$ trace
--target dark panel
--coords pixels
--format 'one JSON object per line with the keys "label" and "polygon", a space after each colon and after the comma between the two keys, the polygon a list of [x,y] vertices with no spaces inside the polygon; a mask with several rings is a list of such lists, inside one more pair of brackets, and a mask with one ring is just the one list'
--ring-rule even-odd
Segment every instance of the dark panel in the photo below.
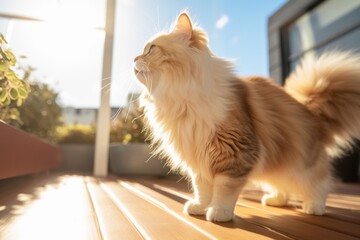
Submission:
{"label": "dark panel", "polygon": [[62,159],[62,152],[60,148],[50,144],[36,137],[8,125],[0,121],[0,179],[1,179],[44,171],[57,168],[61,165]]}

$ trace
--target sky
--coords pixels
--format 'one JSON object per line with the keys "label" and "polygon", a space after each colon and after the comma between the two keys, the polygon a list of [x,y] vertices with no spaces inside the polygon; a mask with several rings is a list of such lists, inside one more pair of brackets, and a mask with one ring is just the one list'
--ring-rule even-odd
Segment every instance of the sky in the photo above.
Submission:
{"label": "sky", "polygon": [[[126,104],[127,97],[130,92],[138,92],[142,90],[134,77],[132,68],[134,57],[142,53],[144,46],[149,39],[162,31],[169,31],[178,14],[183,10],[187,10],[195,25],[204,29],[209,36],[210,47],[214,54],[221,57],[233,60],[237,74],[242,75],[268,75],[267,18],[287,1],[285,0],[168,0],[117,0],[116,5],[115,39],[113,57],[113,68],[112,77],[111,86],[106,86],[107,91],[111,91],[111,106],[118,106]],[[0,30],[8,40],[10,49],[18,56],[25,55],[27,59],[20,59],[19,64],[23,66],[30,65],[36,69],[32,76],[38,80],[49,84],[60,93],[59,103],[63,106],[68,106],[88,108],[95,108],[99,106],[102,75],[102,63],[104,39],[105,11],[105,0],[0,0],[0,14],[8,14],[25,16],[45,20],[45,22],[14,20],[0,17]]]}

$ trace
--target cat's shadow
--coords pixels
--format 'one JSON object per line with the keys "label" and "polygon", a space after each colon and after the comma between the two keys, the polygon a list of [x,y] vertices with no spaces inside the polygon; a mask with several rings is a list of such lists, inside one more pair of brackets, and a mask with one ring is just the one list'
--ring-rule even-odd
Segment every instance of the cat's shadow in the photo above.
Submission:
{"label": "cat's shadow", "polygon": [[[205,216],[198,216],[192,215],[191,217],[207,222],[204,224],[213,224],[218,226],[221,232],[221,228],[231,229],[231,232],[225,232],[222,234],[229,234],[232,236],[250,236],[250,233],[268,237],[272,239],[287,239],[284,234],[280,227],[282,223],[278,225],[279,227],[270,226],[266,223],[274,222],[274,220],[267,218],[257,216],[253,216],[249,218],[245,219],[240,217],[236,215],[232,221],[226,222],[208,222]],[[283,221],[286,222],[285,218]]]}
{"label": "cat's shadow", "polygon": [[[349,222],[357,224],[360,224],[360,221],[356,218],[360,215],[360,211],[345,209],[340,209],[328,207],[328,212],[323,216],[317,216],[307,215],[299,212],[295,215],[279,214],[265,214],[262,216],[258,214],[251,215],[247,215],[243,217],[236,215],[232,221],[226,222],[208,222],[204,224],[213,224],[223,228],[231,229],[232,233],[241,236],[246,236],[247,232],[254,233],[274,239],[287,239],[291,238],[300,239],[304,237],[304,235],[311,237],[311,231],[306,231],[317,227],[317,225],[325,226],[330,222],[336,221],[341,222]],[[191,217],[204,221],[207,221],[205,216],[196,216],[192,215]],[[341,231],[338,229],[333,229],[336,231]],[[314,239],[318,239],[315,236]]]}
{"label": "cat's shadow", "polygon": [[[281,214],[278,212],[276,207],[265,207],[260,205],[260,199],[257,197],[251,198],[242,196],[243,199],[254,204],[259,204],[259,208],[254,209],[254,214],[249,213],[242,215],[236,215],[232,221],[226,222],[210,222],[206,220],[206,216],[191,215],[190,217],[202,221],[201,225],[215,225],[219,227],[218,230],[231,229],[230,235],[243,236],[251,236],[246,233],[254,233],[274,239],[282,239],[297,238],[301,239],[304,234],[304,229],[298,228],[301,226],[306,228],[319,224],[326,227],[327,222],[333,222],[333,220],[341,222],[343,221],[358,224],[360,224],[360,211],[356,210],[337,207],[333,207],[327,206],[327,213],[323,216],[312,216],[301,213],[301,206],[300,202],[295,204],[280,208],[282,209],[286,209],[293,214]],[[185,204],[188,199],[171,191],[167,191],[150,184],[143,184],[153,190],[182,204]],[[224,234],[228,234],[230,231],[225,230]]]}

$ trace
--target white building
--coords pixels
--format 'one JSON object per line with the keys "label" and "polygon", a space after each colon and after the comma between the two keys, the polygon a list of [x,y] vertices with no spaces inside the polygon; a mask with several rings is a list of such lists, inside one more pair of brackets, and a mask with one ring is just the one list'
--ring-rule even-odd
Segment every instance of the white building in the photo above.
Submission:
{"label": "white building", "polygon": [[[97,124],[98,108],[83,108],[67,107],[63,107],[62,110],[63,120],[64,124],[80,124],[93,125]],[[140,96],[140,93],[129,93],[127,100],[126,111],[131,111],[139,107],[138,100]],[[119,117],[122,112],[123,107],[111,107],[111,113],[110,115],[111,119],[115,119]]]}
{"label": "white building", "polygon": [[[63,120],[64,124],[79,124],[94,125],[97,123],[98,109],[99,108],[81,108],[67,107],[63,107],[62,110]],[[120,107],[112,107],[111,110],[111,117],[114,117],[117,113],[118,112]]]}

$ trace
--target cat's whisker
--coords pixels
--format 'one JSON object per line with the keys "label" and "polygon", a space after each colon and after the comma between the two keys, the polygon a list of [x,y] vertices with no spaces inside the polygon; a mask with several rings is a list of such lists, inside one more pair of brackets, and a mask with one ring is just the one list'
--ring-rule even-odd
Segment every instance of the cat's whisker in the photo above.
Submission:
{"label": "cat's whisker", "polygon": [[121,113],[123,109],[122,107],[119,107],[115,114],[111,117],[112,123],[116,122],[115,121]]}
{"label": "cat's whisker", "polygon": [[133,124],[135,120],[136,122],[136,120],[141,118],[144,117],[145,113],[143,113],[133,119],[132,122]]}
{"label": "cat's whisker", "polygon": [[145,85],[150,87],[148,88],[150,95],[152,92],[152,83],[151,78],[150,80],[148,74],[150,74],[150,72],[145,72],[147,73],[142,74],[145,79],[146,83],[147,84]]}
{"label": "cat's whisker", "polygon": [[[114,89],[112,87],[111,89],[111,85],[115,82],[113,81],[110,82],[104,85],[101,89],[108,87],[110,88],[106,89],[106,92],[110,92],[110,91]],[[126,87],[126,90],[122,92],[126,92],[125,93],[129,91],[133,85],[133,82],[135,81],[130,81],[130,85]],[[129,75],[133,72],[130,70],[124,72],[128,74],[126,75]]]}
{"label": "cat's whisker", "polygon": [[149,77],[149,76],[151,73],[150,68],[149,70],[148,64],[144,62],[143,67],[146,71],[146,72],[142,74],[144,77],[146,81],[146,85],[148,86],[150,82],[149,92],[151,93],[152,91],[152,82]]}
{"label": "cat's whisker", "polygon": [[104,90],[105,90],[105,94],[106,93],[111,89],[111,83],[108,83],[106,84],[100,88],[100,92]]}
{"label": "cat's whisker", "polygon": [[141,71],[146,70],[144,71],[149,71],[149,67],[148,67],[147,63],[143,62],[144,61],[139,61],[138,64],[139,68]]}
{"label": "cat's whisker", "polygon": [[[125,109],[121,107],[119,107],[119,108],[112,118],[112,121],[115,121],[122,112]],[[129,114],[131,104],[137,100],[137,99],[133,100],[132,100],[128,102],[128,106],[129,106],[126,116],[125,120],[126,122]],[[133,86],[134,82],[135,81],[130,81],[130,84],[127,86],[125,91],[122,92],[128,93]],[[134,92],[131,92],[131,99],[133,98]],[[110,89],[107,90],[110,91]]]}
{"label": "cat's whisker", "polygon": [[[150,93],[152,93],[153,87],[153,83],[150,78],[151,76],[148,76],[148,77],[150,84]],[[151,74],[149,71],[149,75]]]}
{"label": "cat's whisker", "polygon": [[150,80],[149,79],[150,83],[150,93],[152,93],[153,87],[153,82]]}
{"label": "cat's whisker", "polygon": [[[133,86],[134,85],[134,81],[131,81],[129,87],[128,86],[127,92],[130,92],[130,90]],[[132,98],[134,94],[135,93],[131,91],[131,95],[129,100],[128,103],[131,103]]]}
{"label": "cat's whisker", "polygon": [[99,80],[100,82],[108,80],[112,78],[112,76],[108,76],[110,77],[101,78],[103,79]]}
{"label": "cat's whisker", "polygon": [[148,66],[145,62],[143,66],[142,64],[143,69],[144,67],[146,71],[149,72],[150,72],[149,66]]}
{"label": "cat's whisker", "polygon": [[[130,109],[132,104],[131,101],[128,103],[128,110],[125,117],[125,121],[126,123],[129,115]],[[132,91],[130,98],[131,99],[132,99],[134,93]]]}
{"label": "cat's whisker", "polygon": [[104,85],[99,89],[102,90],[108,87],[110,88],[112,83],[110,83],[112,82],[108,83]]}
{"label": "cat's whisker", "polygon": [[[131,104],[139,100],[141,98],[139,97],[138,97],[134,99],[132,98],[131,99],[133,100],[129,101],[129,104]],[[133,93],[132,96],[133,97]]]}
{"label": "cat's whisker", "polygon": [[130,81],[130,83],[125,92],[128,93],[133,86],[134,82],[135,81]]}

